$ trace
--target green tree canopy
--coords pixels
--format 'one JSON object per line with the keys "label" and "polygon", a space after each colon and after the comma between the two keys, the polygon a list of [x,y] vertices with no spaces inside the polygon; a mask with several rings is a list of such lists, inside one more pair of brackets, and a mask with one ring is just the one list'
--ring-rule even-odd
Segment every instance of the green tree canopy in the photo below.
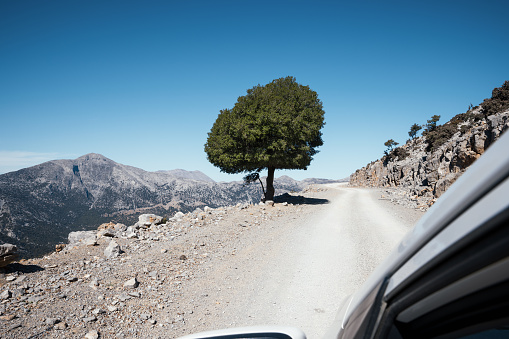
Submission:
{"label": "green tree canopy", "polygon": [[411,138],[411,139],[415,139],[417,135],[418,131],[422,129],[422,126],[419,125],[415,123],[410,127],[410,131],[408,133]]}
{"label": "green tree canopy", "polygon": [[400,144],[392,139],[390,139],[384,143],[384,146],[388,147],[384,153],[387,155],[392,151],[393,147],[398,146],[396,145]]}
{"label": "green tree canopy", "polygon": [[430,132],[435,130],[437,127],[437,123],[440,119],[441,116],[439,115],[433,115],[430,120],[427,120],[426,129],[426,131]]}
{"label": "green tree canopy", "polygon": [[274,194],[273,180],[275,169],[307,169],[314,155],[319,152],[315,149],[323,144],[321,129],[324,125],[324,113],[321,102],[316,92],[305,86],[298,84],[294,77],[278,78],[264,86],[259,85],[247,90],[247,94],[238,98],[233,108],[221,110],[208,136],[205,148],[208,160],[222,171],[227,173],[258,172],[264,169],[268,169],[265,198],[272,201]]}

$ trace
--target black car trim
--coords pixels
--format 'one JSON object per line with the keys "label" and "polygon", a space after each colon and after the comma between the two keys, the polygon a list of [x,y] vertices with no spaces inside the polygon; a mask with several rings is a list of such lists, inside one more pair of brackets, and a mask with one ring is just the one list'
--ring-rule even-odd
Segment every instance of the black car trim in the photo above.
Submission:
{"label": "black car trim", "polygon": [[[479,237],[473,239],[471,243],[465,245],[455,253],[446,258],[441,262],[437,264],[418,279],[407,285],[389,300],[387,300],[387,309],[383,316],[379,327],[376,331],[375,338],[387,338],[394,324],[401,326],[407,326],[395,320],[400,312],[404,311],[412,305],[441,289],[465,277],[509,256],[509,208],[507,208],[483,224],[481,229],[488,229],[491,231]],[[408,328],[406,331],[408,339],[413,336],[408,336]],[[427,313],[433,313],[435,309]],[[463,264],[468,261],[468,265]]]}

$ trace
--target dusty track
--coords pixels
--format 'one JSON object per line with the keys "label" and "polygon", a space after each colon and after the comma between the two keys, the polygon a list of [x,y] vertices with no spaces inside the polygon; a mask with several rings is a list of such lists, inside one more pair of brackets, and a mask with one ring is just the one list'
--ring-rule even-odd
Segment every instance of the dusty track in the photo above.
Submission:
{"label": "dusty track", "polygon": [[207,298],[213,300],[212,304],[206,305],[195,313],[210,315],[202,318],[203,322],[195,325],[197,330],[265,324],[300,326],[310,339],[321,337],[332,322],[343,299],[357,289],[371,272],[401,239],[422,213],[391,204],[381,199],[378,191],[338,186],[334,186],[323,192],[319,192],[318,197],[329,200],[328,204],[303,205],[296,214],[264,225],[263,231],[253,230],[247,239],[242,240],[246,245],[227,261],[210,268],[195,286],[196,290],[207,289]]}
{"label": "dusty track", "polygon": [[[0,338],[82,338],[91,331],[97,331],[101,338],[174,338],[195,332],[214,329],[262,324],[299,326],[312,339],[323,335],[334,318],[342,300],[357,288],[422,214],[382,199],[380,191],[339,186],[323,187],[318,186],[299,197],[288,197],[289,205],[234,207],[211,210],[201,219],[190,213],[181,220],[144,229],[136,239],[115,238],[124,252],[118,257],[105,259],[104,251],[112,238],[99,237],[97,246],[74,245],[62,252],[12,265],[0,275],[0,293],[9,290],[8,297],[0,302]],[[135,276],[140,284],[134,289],[126,289],[123,284]]]}

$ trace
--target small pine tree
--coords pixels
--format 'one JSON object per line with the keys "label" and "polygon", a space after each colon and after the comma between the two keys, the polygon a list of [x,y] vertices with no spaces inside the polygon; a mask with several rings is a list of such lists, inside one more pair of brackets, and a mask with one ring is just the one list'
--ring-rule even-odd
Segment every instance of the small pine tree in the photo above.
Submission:
{"label": "small pine tree", "polygon": [[426,131],[431,132],[435,130],[437,126],[437,122],[438,122],[441,116],[439,115],[433,115],[430,120],[427,120],[427,124],[425,125],[426,127]]}
{"label": "small pine tree", "polygon": [[422,129],[422,126],[418,125],[419,124],[414,123],[411,127],[409,132],[408,133],[411,138],[411,139],[415,139],[417,135],[418,131]]}
{"label": "small pine tree", "polygon": [[394,141],[393,139],[389,139],[389,140],[384,143],[384,144],[387,148],[385,152],[383,152],[387,155],[392,151],[393,147],[397,146],[399,143]]}

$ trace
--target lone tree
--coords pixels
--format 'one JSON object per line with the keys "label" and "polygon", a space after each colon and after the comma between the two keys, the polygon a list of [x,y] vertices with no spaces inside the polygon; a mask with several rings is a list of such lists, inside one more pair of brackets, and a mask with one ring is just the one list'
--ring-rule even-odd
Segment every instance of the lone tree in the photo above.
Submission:
{"label": "lone tree", "polygon": [[408,133],[411,138],[411,139],[415,139],[417,135],[418,131],[422,129],[422,126],[419,125],[415,123],[410,127],[410,131]]}
{"label": "lone tree", "polygon": [[205,148],[208,160],[222,171],[230,174],[241,173],[252,173],[246,182],[255,181],[260,177],[255,175],[264,169],[268,170],[264,195],[265,200],[273,200],[275,191],[273,184],[275,169],[307,169],[314,155],[319,152],[315,149],[323,144],[321,129],[324,125],[324,110],[316,92],[305,86],[298,84],[294,77],[290,77],[276,79],[264,86],[259,85],[247,90],[247,94],[238,98],[233,108],[221,110],[208,136]]}

